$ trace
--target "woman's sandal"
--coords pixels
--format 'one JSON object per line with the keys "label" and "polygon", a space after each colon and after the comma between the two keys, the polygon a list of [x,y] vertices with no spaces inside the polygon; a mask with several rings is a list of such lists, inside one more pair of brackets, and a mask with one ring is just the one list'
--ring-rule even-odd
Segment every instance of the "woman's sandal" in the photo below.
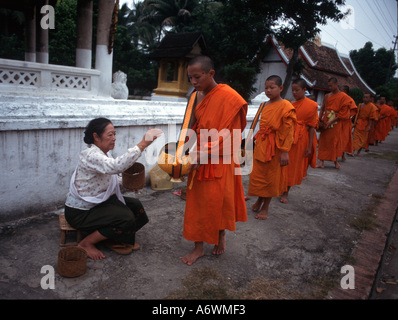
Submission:
{"label": "woman's sandal", "polygon": [[114,251],[119,254],[124,255],[131,254],[133,250],[134,251],[140,250],[139,249],[140,247],[138,243],[136,243],[133,245],[124,243],[116,242],[111,240],[107,240],[103,242],[108,248]]}

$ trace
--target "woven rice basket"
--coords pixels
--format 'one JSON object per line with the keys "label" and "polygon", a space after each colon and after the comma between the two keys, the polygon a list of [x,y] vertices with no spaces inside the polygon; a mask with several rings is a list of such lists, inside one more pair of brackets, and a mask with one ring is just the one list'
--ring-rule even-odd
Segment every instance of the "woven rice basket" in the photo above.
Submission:
{"label": "woven rice basket", "polygon": [[124,187],[131,190],[136,190],[144,188],[146,182],[145,177],[145,169],[144,165],[138,162],[136,162],[128,169],[122,173],[122,182]]}
{"label": "woven rice basket", "polygon": [[58,254],[58,261],[57,270],[60,275],[64,277],[77,277],[83,275],[86,271],[87,254],[84,249],[76,246],[71,247],[66,247],[60,250]]}

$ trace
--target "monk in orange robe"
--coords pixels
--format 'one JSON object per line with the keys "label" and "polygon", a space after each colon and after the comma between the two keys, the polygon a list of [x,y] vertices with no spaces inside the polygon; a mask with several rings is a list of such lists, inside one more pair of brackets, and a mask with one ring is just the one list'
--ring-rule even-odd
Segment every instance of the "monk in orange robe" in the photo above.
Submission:
{"label": "monk in orange robe", "polygon": [[[189,62],[187,70],[189,79],[196,91],[191,97],[189,103],[194,103],[194,122],[196,122],[197,144],[190,153],[192,160],[191,170],[188,176],[183,235],[186,239],[195,243],[194,250],[186,255],[181,259],[188,265],[192,265],[196,260],[204,255],[204,242],[215,245],[212,254],[219,255],[226,251],[226,243],[225,228],[234,232],[236,221],[247,221],[247,213],[241,175],[239,174],[240,166],[232,145],[237,145],[239,152],[242,138],[241,134],[246,126],[247,103],[237,92],[227,85],[216,83],[214,79],[215,73],[213,63],[209,57],[203,56],[197,56]],[[210,131],[216,134],[216,139],[205,135]]]}
{"label": "monk in orange robe", "polygon": [[342,123],[340,120],[349,119],[350,113],[351,98],[345,93],[339,90],[338,83],[336,78],[330,78],[328,81],[328,85],[331,91],[330,93],[326,95],[321,109],[319,118],[321,122],[322,131],[321,132],[318,143],[318,158],[320,161],[316,168],[324,168],[324,161],[334,161],[336,169],[340,169],[340,165],[337,160],[337,158],[342,156],[345,145],[342,145],[342,141],[344,141]]}
{"label": "monk in orange robe", "polygon": [[288,203],[288,193],[291,187],[295,185],[300,185],[304,177],[306,177],[308,166],[315,168],[316,166],[316,155],[317,145],[316,130],[319,124],[318,109],[318,104],[314,101],[306,97],[305,94],[307,87],[305,80],[301,79],[295,79],[292,84],[292,93],[295,100],[292,104],[295,107],[297,120],[295,128],[294,142],[289,152],[288,177],[288,190],[282,194],[280,202],[284,203]]}
{"label": "monk in orange robe", "polygon": [[377,102],[380,109],[379,118],[376,127],[375,135],[376,145],[382,141],[385,141],[385,137],[386,138],[391,127],[391,120],[390,115],[391,111],[389,107],[385,104],[385,97],[380,97],[378,101]]}
{"label": "monk in orange robe", "polygon": [[344,161],[346,159],[344,153],[346,153],[351,156],[353,156],[352,132],[352,121],[353,117],[355,117],[358,111],[358,108],[355,102],[349,95],[349,88],[347,85],[343,85],[341,91],[347,94],[351,102],[350,107],[350,115],[349,119],[342,119],[342,129],[343,133],[342,136],[344,140],[342,141],[343,151],[342,160]]}
{"label": "monk in orange robe", "polygon": [[398,113],[394,106],[394,104],[393,100],[389,100],[387,104],[388,105],[392,108],[393,112],[392,110],[392,130],[395,127],[397,127],[397,123]]}
{"label": "monk in orange robe", "polygon": [[[364,146],[365,152],[368,152],[369,150],[369,145],[374,145],[375,143],[375,134],[376,126],[378,121],[376,120],[374,120],[371,125],[370,130],[368,134],[368,137],[367,142]],[[374,102],[375,95],[371,93],[370,96],[370,102],[376,109],[376,114],[378,120],[380,111],[379,106]]]}
{"label": "monk in orange robe", "polygon": [[393,130],[394,126],[396,125],[395,120],[396,122],[396,111],[394,107],[393,106],[392,101],[390,101],[386,104],[390,109],[390,124],[389,131]]}
{"label": "monk in orange robe", "polygon": [[353,150],[357,152],[356,156],[360,156],[360,152],[364,147],[366,148],[368,140],[368,134],[372,126],[374,121],[377,121],[377,108],[371,101],[371,97],[369,93],[365,93],[363,97],[363,102],[360,106],[359,112],[353,133]]}
{"label": "monk in orange robe", "polygon": [[258,197],[256,203],[252,206],[252,210],[258,213],[255,218],[263,220],[267,219],[269,206],[272,197],[278,197],[287,190],[287,166],[289,163],[289,152],[294,140],[294,128],[296,120],[296,113],[292,104],[288,101],[281,98],[280,94],[283,89],[281,77],[273,75],[267,78],[265,85],[265,94],[270,100],[266,103],[260,115],[259,130],[254,138],[256,139],[253,157],[253,168],[250,175],[248,195]]}

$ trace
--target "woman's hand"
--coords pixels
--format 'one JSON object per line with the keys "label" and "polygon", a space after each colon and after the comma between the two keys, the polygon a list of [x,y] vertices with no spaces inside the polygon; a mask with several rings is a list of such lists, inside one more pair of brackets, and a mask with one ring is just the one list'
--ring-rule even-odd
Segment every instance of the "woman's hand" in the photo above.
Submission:
{"label": "woman's hand", "polygon": [[160,129],[152,129],[150,128],[146,133],[141,141],[136,145],[140,148],[141,152],[147,147],[164,132]]}

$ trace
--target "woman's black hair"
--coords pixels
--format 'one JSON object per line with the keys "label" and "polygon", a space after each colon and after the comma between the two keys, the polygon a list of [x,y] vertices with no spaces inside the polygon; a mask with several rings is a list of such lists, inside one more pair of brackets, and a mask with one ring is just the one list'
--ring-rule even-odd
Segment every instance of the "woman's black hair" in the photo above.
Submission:
{"label": "woman's black hair", "polygon": [[109,119],[105,118],[97,118],[92,120],[91,120],[87,126],[85,131],[84,142],[87,144],[92,144],[94,143],[94,139],[93,134],[95,133],[100,137],[101,137],[104,131],[106,126],[111,123],[112,123]]}

